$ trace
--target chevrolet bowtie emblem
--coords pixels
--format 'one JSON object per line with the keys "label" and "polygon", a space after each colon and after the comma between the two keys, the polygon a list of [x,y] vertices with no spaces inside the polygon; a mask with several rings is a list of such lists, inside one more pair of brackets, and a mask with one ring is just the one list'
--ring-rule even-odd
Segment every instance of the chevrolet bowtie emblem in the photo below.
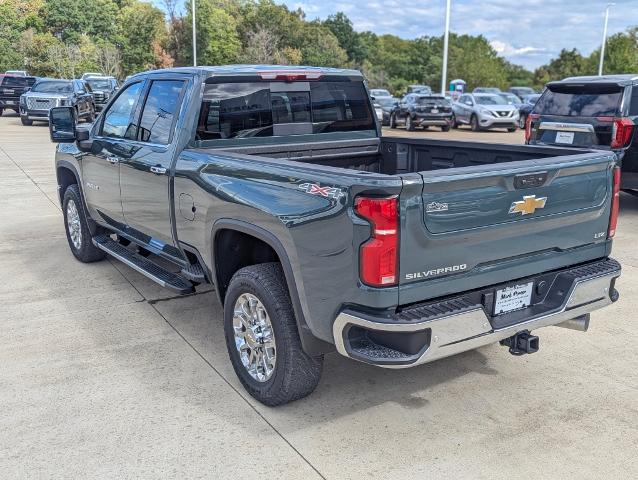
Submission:
{"label": "chevrolet bowtie emblem", "polygon": [[547,200],[547,197],[536,198],[535,194],[528,196],[524,196],[522,201],[516,201],[511,204],[509,211],[510,214],[520,213],[523,215],[531,214],[535,212],[536,209],[544,208]]}

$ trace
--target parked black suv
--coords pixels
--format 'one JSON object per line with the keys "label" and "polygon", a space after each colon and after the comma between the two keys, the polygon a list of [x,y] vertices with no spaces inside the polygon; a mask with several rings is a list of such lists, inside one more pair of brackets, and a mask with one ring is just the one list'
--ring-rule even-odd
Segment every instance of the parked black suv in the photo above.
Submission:
{"label": "parked black suv", "polygon": [[19,102],[20,96],[31,88],[36,82],[36,77],[28,76],[21,76],[5,74],[0,74],[0,115],[3,114],[4,109],[9,109],[13,110],[17,113],[19,113]]}
{"label": "parked black suv", "polygon": [[96,109],[97,111],[101,111],[108,102],[110,98],[118,89],[118,82],[113,76],[89,76],[83,80],[90,85],[92,92]]}
{"label": "parked black suv", "polygon": [[582,77],[571,77],[560,81],[548,83],[544,92],[529,115],[526,124],[526,143],[536,145],[554,145],[612,150],[618,154],[622,168],[622,189],[638,190],[638,74],[615,75]]}
{"label": "parked black suv", "polygon": [[31,89],[20,97],[20,113],[22,125],[31,126],[34,120],[49,121],[49,110],[54,107],[63,106],[71,106],[75,108],[76,120],[85,119],[90,122],[94,122],[96,109],[90,85],[82,80],[66,80],[43,78],[36,82]]}
{"label": "parked black suv", "polygon": [[453,120],[452,106],[449,100],[442,96],[416,93],[412,93],[405,96],[393,109],[390,115],[389,124],[391,128],[395,128],[399,125],[405,125],[406,130],[413,130],[418,127],[440,126],[442,131],[446,132],[450,130]]}

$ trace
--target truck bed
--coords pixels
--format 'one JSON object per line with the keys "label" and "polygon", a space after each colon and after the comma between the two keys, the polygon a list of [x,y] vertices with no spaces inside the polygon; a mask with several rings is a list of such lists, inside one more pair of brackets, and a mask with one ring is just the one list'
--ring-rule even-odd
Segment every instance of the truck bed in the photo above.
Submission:
{"label": "truck bed", "polygon": [[424,172],[444,169],[474,167],[491,164],[545,159],[551,157],[583,154],[582,150],[566,148],[522,145],[509,145],[488,143],[393,137],[383,137],[379,139],[359,141],[319,142],[307,144],[259,145],[223,149],[228,152],[291,160],[306,163],[391,175],[400,175],[417,172]]}

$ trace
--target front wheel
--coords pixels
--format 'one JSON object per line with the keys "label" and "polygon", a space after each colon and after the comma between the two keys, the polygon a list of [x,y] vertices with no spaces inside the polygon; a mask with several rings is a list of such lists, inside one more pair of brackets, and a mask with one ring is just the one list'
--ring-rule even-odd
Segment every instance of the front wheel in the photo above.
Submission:
{"label": "front wheel", "polygon": [[414,125],[411,116],[408,114],[406,118],[406,122],[405,126],[406,130],[410,131],[414,131]]}
{"label": "front wheel", "polygon": [[453,113],[452,118],[452,128],[454,129],[458,129],[459,125],[459,124],[456,119],[456,117]]}
{"label": "front wheel", "polygon": [[471,130],[475,132],[477,132],[481,129],[480,128],[478,121],[478,117],[477,119],[476,115],[472,115],[471,119],[470,120]]}
{"label": "front wheel", "polygon": [[70,249],[75,257],[83,263],[89,263],[101,260],[105,257],[105,253],[92,244],[92,236],[88,224],[79,189],[76,183],[66,189],[63,199],[63,214],[66,234]]}
{"label": "front wheel", "polygon": [[394,113],[390,115],[389,125],[391,129],[395,129],[397,125],[396,124],[396,117]]}
{"label": "front wheel", "polygon": [[86,118],[86,122],[89,123],[93,123],[95,120],[96,115],[95,106],[92,104],[90,107],[88,116]]}
{"label": "front wheel", "polygon": [[441,126],[441,131],[444,132],[449,132],[450,130],[450,126],[448,125],[444,126]]}
{"label": "front wheel", "polygon": [[519,119],[519,128],[521,129],[525,129],[526,124],[526,120],[527,116],[525,115],[521,115]]}
{"label": "front wheel", "polygon": [[282,405],[304,397],[312,393],[320,380],[323,363],[323,356],[311,357],[303,351],[292,304],[281,265],[277,263],[263,263],[242,268],[232,277],[224,302],[224,330],[229,357],[236,374],[248,393],[263,404],[270,406]]}
{"label": "front wheel", "polygon": [[511,133],[516,131],[518,129],[515,127],[510,127],[506,129],[508,130],[507,131]]}
{"label": "front wheel", "polygon": [[23,126],[31,126],[33,125],[33,121],[25,117],[21,117],[21,122]]}

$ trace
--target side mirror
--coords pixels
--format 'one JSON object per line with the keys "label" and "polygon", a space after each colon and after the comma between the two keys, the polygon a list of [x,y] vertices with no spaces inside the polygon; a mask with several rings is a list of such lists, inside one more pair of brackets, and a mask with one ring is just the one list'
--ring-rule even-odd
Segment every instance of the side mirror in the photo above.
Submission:
{"label": "side mirror", "polygon": [[72,107],[55,107],[50,109],[49,114],[49,128],[51,141],[57,143],[68,143],[73,142],[77,139],[75,109]]}

